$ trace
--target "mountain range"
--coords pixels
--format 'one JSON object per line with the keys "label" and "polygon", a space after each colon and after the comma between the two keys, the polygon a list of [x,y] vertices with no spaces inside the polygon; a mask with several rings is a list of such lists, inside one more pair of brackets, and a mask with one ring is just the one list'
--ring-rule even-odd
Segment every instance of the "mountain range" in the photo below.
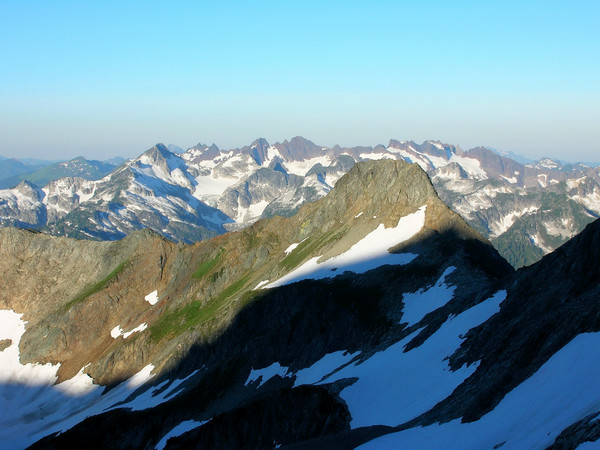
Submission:
{"label": "mountain range", "polygon": [[39,186],[44,186],[52,181],[67,177],[79,177],[90,180],[96,180],[101,178],[113,171],[125,161],[121,158],[114,158],[106,162],[92,160],[88,160],[82,157],[78,157],[69,161],[55,162],[40,160],[26,160],[6,159],[0,160],[0,189],[6,189],[13,188],[22,181],[26,180]]}
{"label": "mountain range", "polygon": [[600,440],[600,396],[596,388],[600,323],[600,221],[596,220],[575,237],[533,265],[515,271],[489,242],[441,200],[432,181],[419,166],[399,160],[357,162],[322,199],[300,205],[293,216],[262,219],[244,228],[192,244],[177,244],[146,228],[116,241],[79,240],[10,227],[0,230],[0,267],[4,277],[0,298],[0,388],[0,442],[11,448],[246,448],[573,448]]}
{"label": "mountain range", "polygon": [[429,174],[440,197],[473,227],[488,239],[513,266],[519,267],[533,263],[565,242],[600,215],[600,169],[581,164],[566,164],[546,158],[536,162],[524,164],[482,147],[464,152],[458,147],[429,140],[421,144],[391,140],[387,146],[343,148],[339,146],[321,147],[299,136],[271,146],[265,139],[258,139],[248,146],[230,150],[200,144],[185,151],[173,146],[174,153],[161,143],[98,180],[91,172],[100,176],[108,168],[84,171],[52,181],[40,187],[28,180],[11,189],[0,190],[0,225],[35,229],[56,235],[105,240],[120,239],[136,230],[149,228],[173,241],[190,243],[247,226],[264,217],[293,215],[303,203],[316,201],[328,193],[339,178],[357,162],[378,159],[403,160],[417,164]]}

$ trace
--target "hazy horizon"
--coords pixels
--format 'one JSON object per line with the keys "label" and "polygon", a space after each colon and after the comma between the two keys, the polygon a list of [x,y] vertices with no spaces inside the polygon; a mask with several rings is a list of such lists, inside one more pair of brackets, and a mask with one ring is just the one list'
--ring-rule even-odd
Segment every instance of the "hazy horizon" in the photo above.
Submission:
{"label": "hazy horizon", "polygon": [[205,6],[192,2],[126,4],[110,1],[76,7],[67,2],[1,2],[0,6],[0,56],[4,63],[0,73],[0,155],[8,157],[50,159],[135,157],[159,141],[187,148],[201,142],[227,149],[247,145],[260,136],[272,143],[300,135],[322,146],[385,146],[390,139],[421,141],[438,140],[464,148],[485,146],[535,159],[545,156],[572,162],[600,160],[600,60],[595,56],[600,45],[599,4],[585,1],[514,4],[484,2],[354,2],[342,5],[335,2],[262,2],[251,4],[236,1]]}

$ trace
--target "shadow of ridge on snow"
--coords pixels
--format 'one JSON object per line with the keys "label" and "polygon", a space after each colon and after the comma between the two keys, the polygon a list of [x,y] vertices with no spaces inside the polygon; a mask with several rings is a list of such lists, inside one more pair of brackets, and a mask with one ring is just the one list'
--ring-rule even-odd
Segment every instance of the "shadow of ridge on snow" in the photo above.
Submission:
{"label": "shadow of ridge on snow", "polygon": [[[166,433],[185,420],[203,421],[213,418],[210,422],[186,434],[191,441],[213,446],[235,447],[239,443],[257,447],[271,446],[274,442],[290,444],[321,436],[350,432],[350,413],[338,393],[344,386],[343,380],[328,386],[302,386],[303,397],[298,397],[292,376],[275,376],[260,386],[247,380],[251,370],[270,366],[276,362],[294,372],[310,366],[327,354],[340,351],[361,352],[361,358],[387,348],[427,324],[415,340],[425,340],[448,318],[482,301],[499,288],[501,277],[511,273],[510,269],[486,262],[491,258],[503,261],[492,248],[478,241],[465,241],[450,233],[433,233],[404,247],[400,251],[412,251],[420,255],[407,265],[383,266],[361,274],[343,273],[333,278],[303,281],[273,289],[254,292],[255,298],[237,314],[229,326],[209,344],[193,346],[183,358],[149,384],[146,391],[158,395],[177,380],[186,379],[167,401],[150,409],[110,411],[88,418],[62,434],[49,436],[36,444],[33,448],[56,448],[75,443],[104,447],[118,442],[122,448],[156,444]],[[433,286],[450,265],[459,267],[448,279],[458,287],[451,302],[426,315],[421,322],[408,327],[402,322],[402,294]]]}

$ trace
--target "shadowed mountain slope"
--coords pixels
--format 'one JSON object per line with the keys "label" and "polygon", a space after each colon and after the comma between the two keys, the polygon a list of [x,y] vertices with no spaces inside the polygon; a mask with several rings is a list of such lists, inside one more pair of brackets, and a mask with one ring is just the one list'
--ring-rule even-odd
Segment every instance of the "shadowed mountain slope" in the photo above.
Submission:
{"label": "shadowed mountain slope", "polygon": [[[295,217],[263,220],[246,229],[190,246],[174,244],[150,232],[139,232],[117,242],[78,241],[11,229],[2,230],[0,241],[2,268],[9,282],[0,297],[0,305],[22,315],[27,324],[19,344],[21,364],[39,363],[54,367],[57,386],[90,376],[97,383],[114,387],[109,393],[97,399],[93,385],[85,396],[65,403],[76,405],[63,416],[46,421],[61,429],[69,419],[74,426],[80,414],[93,415],[103,411],[97,406],[123,391],[120,382],[146,370],[155,374],[154,386],[172,386],[185,377],[185,388],[157,405],[156,414],[132,436],[123,430],[122,446],[132,439],[137,443],[167,429],[178,418],[223,413],[223,427],[244,411],[254,415],[254,409],[237,409],[252,402],[276,418],[279,398],[299,399],[289,379],[276,391],[245,381],[255,368],[265,367],[277,361],[298,372],[332,353],[359,352],[364,360],[421,328],[413,346],[437,331],[447,318],[463,312],[495,292],[501,279],[512,272],[509,266],[486,241],[440,201],[427,176],[418,166],[396,161],[359,163],[320,201],[302,206]],[[306,386],[301,389],[315,394],[310,409],[326,403],[340,414],[330,429],[315,431],[316,423],[307,424],[304,433],[289,434],[299,416],[291,416],[281,435],[287,443],[307,439],[317,434],[348,427],[348,416],[338,397],[327,389]],[[453,285],[451,301],[415,313],[403,323],[403,294]],[[104,423],[125,412],[113,411],[88,419]],[[101,439],[83,424],[72,431],[85,430],[86,442]],[[35,421],[28,421],[29,436],[43,436]],[[175,413],[180,403],[197,405],[191,410]],[[124,415],[137,421],[138,412]],[[69,433],[62,433],[60,439],[68,439]]]}
{"label": "shadowed mountain slope", "polygon": [[[521,448],[570,447],[600,438],[597,352],[600,348],[599,291],[600,221],[592,223],[578,236],[533,266],[514,272],[490,244],[440,201],[428,177],[417,165],[394,161],[376,161],[356,164],[324,199],[300,207],[297,216],[261,220],[245,229],[190,246],[173,243],[151,232],[139,232],[112,243],[84,242],[9,229],[0,234],[0,260],[8,280],[0,298],[0,319],[22,327],[23,335],[2,341],[1,359],[20,349],[20,366],[11,366],[33,381],[26,385],[0,371],[2,408],[14,410],[14,416],[0,423],[0,436],[15,447],[54,448],[82,445],[92,448],[354,448],[443,448]],[[56,374],[31,376],[32,369]]]}

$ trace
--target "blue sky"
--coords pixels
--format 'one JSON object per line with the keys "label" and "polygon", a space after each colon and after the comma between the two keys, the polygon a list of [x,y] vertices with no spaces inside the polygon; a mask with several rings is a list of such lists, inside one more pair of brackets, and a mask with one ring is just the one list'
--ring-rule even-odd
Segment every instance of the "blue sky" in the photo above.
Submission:
{"label": "blue sky", "polygon": [[534,157],[546,155],[569,160],[600,160],[600,1],[514,2],[293,1],[259,2],[220,1],[121,2],[0,1],[0,156],[49,158],[135,156],[159,141],[187,147],[203,141],[226,149],[244,145],[261,136],[272,142],[301,135],[323,145],[385,145],[390,138],[420,141],[435,138],[467,149],[481,144]]}

